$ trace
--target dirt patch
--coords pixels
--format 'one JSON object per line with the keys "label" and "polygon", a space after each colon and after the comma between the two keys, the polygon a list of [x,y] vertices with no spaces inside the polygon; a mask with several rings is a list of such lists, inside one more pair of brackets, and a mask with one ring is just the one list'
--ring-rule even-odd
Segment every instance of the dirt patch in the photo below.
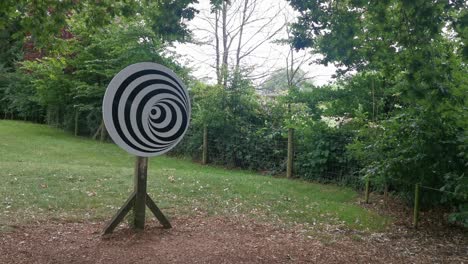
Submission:
{"label": "dirt patch", "polygon": [[401,233],[388,233],[367,235],[343,234],[324,240],[299,228],[290,228],[286,229],[264,223],[254,222],[248,219],[239,217],[234,218],[198,216],[172,219],[173,229],[161,229],[157,223],[150,221],[145,232],[136,233],[125,226],[121,227],[108,237],[102,237],[101,233],[104,223],[68,223],[52,222],[16,227],[14,231],[0,234],[0,263],[181,263],[435,263],[468,263],[468,246],[465,234],[461,233],[438,236],[433,234],[426,236],[416,231],[409,231]]}

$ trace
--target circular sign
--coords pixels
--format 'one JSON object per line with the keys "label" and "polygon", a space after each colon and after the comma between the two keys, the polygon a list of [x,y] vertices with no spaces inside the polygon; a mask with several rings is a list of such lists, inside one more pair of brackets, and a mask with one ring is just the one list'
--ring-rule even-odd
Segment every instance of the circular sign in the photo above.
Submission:
{"label": "circular sign", "polygon": [[183,137],[189,125],[191,110],[189,95],[184,85],[178,76],[169,69],[156,63],[144,62],[130,65],[118,73],[110,82],[105,93],[102,106],[104,123],[110,136],[116,144],[128,152],[135,155],[145,157],[155,156],[163,154],[175,147]]}

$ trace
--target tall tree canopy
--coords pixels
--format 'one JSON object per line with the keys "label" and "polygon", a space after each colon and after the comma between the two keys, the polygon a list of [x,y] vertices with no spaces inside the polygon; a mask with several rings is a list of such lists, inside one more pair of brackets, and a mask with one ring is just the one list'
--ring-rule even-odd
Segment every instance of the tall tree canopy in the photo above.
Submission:
{"label": "tall tree canopy", "polygon": [[196,12],[190,5],[195,0],[173,1],[168,0],[150,1],[85,1],[8,1],[1,2],[0,17],[0,40],[1,44],[0,53],[0,108],[5,116],[9,115],[70,128],[78,123],[85,124],[78,133],[94,133],[101,120],[100,107],[105,86],[118,71],[129,64],[141,61],[155,61],[169,66],[180,74],[186,76],[184,70],[175,63],[175,58],[165,49],[174,41],[185,41],[190,35],[185,22],[193,17]]}
{"label": "tall tree canopy", "polygon": [[468,190],[467,160],[468,96],[467,42],[468,4],[461,0],[411,0],[393,0],[373,1],[351,0],[342,1],[326,0],[288,0],[300,14],[298,21],[294,24],[292,45],[298,49],[309,48],[324,55],[321,62],[325,64],[332,63],[339,65],[343,74],[349,71],[372,73],[367,75],[357,75],[350,80],[360,80],[358,86],[353,85],[353,81],[343,87],[352,91],[362,91],[362,86],[367,87],[374,113],[368,126],[362,126],[356,139],[349,149],[364,167],[365,175],[378,178],[383,182],[403,186],[402,181],[416,182],[464,193]]}
{"label": "tall tree canopy", "polygon": [[350,70],[376,70],[382,72],[386,81],[394,81],[398,78],[403,78],[411,88],[399,92],[412,93],[411,99],[437,95],[441,97],[459,93],[451,84],[455,81],[460,83],[460,74],[466,73],[467,45],[468,4],[461,0],[450,1],[444,0],[429,1],[421,0],[410,1],[402,0],[369,1],[295,0],[290,0],[291,5],[300,13],[299,20],[293,25],[293,45],[298,49],[310,47],[325,56],[321,62],[325,64],[334,63],[342,66],[343,72]]}
{"label": "tall tree canopy", "polygon": [[21,59],[20,53],[25,42],[31,42],[35,48],[51,49],[56,39],[60,39],[69,26],[67,20],[77,15],[81,16],[88,32],[94,32],[107,25],[111,24],[116,17],[138,17],[156,33],[158,37],[167,41],[183,40],[190,36],[184,21],[192,19],[197,11],[190,4],[198,1],[192,0],[173,1],[169,0],[145,1],[129,0],[122,1],[104,0],[100,1],[88,0],[71,0],[57,1],[53,0],[39,1],[17,0],[6,0],[0,2],[0,57],[4,65],[11,66],[14,61]]}

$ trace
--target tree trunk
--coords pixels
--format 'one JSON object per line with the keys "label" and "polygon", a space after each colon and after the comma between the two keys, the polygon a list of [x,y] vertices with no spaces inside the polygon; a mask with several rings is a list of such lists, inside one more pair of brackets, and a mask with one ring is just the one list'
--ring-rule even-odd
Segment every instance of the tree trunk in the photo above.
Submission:
{"label": "tree trunk", "polygon": [[222,66],[221,68],[222,72],[222,76],[223,86],[225,90],[227,87],[228,67],[228,58],[229,53],[228,46],[227,15],[227,9],[228,3],[225,1],[223,1],[222,10],[222,31],[223,37],[222,35],[223,46],[223,50]]}
{"label": "tree trunk", "polygon": [[222,84],[221,70],[220,67],[220,53],[219,33],[219,12],[218,8],[215,12],[215,36],[216,62],[216,66],[217,84],[220,85]]}
{"label": "tree trunk", "polygon": [[240,57],[242,41],[243,32],[245,23],[246,23],[246,17],[248,4],[249,0],[245,0],[244,5],[244,7],[242,15],[242,20],[239,31],[239,38],[238,45],[236,53],[236,60],[235,71],[237,72],[239,71],[240,63]]}
{"label": "tree trunk", "polygon": [[372,77],[371,87],[372,91],[372,120],[374,123],[376,118],[376,114],[375,97],[374,80],[374,77]]}

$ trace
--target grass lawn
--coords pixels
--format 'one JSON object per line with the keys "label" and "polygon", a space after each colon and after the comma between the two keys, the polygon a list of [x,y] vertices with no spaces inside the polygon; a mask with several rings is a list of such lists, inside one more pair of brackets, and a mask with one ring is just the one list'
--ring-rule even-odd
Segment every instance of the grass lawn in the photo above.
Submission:
{"label": "grass lawn", "polygon": [[[88,139],[73,136],[48,126],[14,121],[0,121],[0,229],[4,229],[10,225],[45,219],[84,220],[109,220],[127,198],[133,189],[133,172],[134,158],[113,144],[101,143]],[[352,229],[376,231],[381,230],[389,223],[390,219],[363,208],[356,203],[359,194],[350,188],[263,176],[248,171],[232,170],[200,165],[187,160],[161,156],[150,159],[148,175],[148,191],[159,206],[169,218],[201,212],[210,215],[226,215],[241,214],[269,221],[280,221],[286,224],[303,223],[317,226],[338,225]]]}

